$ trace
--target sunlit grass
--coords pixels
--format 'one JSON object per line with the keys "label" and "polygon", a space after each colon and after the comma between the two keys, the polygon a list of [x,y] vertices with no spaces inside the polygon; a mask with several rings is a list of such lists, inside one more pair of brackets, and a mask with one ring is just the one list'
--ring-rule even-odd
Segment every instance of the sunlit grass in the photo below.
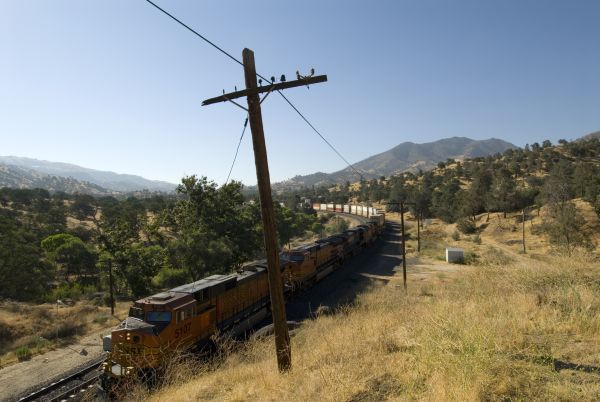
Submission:
{"label": "sunlit grass", "polygon": [[[569,258],[556,257],[546,262],[524,258],[507,266],[505,259],[493,255],[485,258],[486,264],[457,274],[450,279],[411,286],[407,294],[393,285],[372,290],[362,295],[356,304],[330,316],[322,316],[305,324],[292,340],[293,370],[284,376],[277,373],[272,338],[250,342],[215,367],[174,377],[170,385],[151,396],[153,400],[303,401],[458,400],[596,400],[600,394],[600,374],[568,370],[556,371],[552,363],[557,360],[600,367],[600,264],[585,257]],[[147,391],[139,391],[138,398],[147,399]]]}

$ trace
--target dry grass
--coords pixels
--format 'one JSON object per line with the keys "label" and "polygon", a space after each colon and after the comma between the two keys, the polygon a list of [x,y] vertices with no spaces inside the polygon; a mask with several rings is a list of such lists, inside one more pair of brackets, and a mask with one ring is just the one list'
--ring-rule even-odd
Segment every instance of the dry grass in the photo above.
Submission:
{"label": "dry grass", "polygon": [[[600,263],[584,256],[569,259],[557,257],[548,262],[523,257],[509,266],[490,263],[463,272],[448,279],[410,287],[408,294],[391,285],[363,294],[356,305],[306,323],[292,339],[294,369],[286,375],[277,374],[272,338],[250,342],[215,367],[207,367],[200,373],[183,369],[183,375],[174,374],[172,384],[149,396],[155,401],[188,401],[203,400],[226,401],[286,401],[477,400],[596,400],[600,394],[600,373],[589,373],[570,370],[555,371],[554,361],[600,366]],[[137,399],[148,399],[147,391],[138,390]]]}
{"label": "dry grass", "polygon": [[32,355],[41,354],[47,351],[70,344],[78,338],[115,325],[120,321],[118,317],[125,317],[131,302],[118,302],[115,312],[116,317],[111,317],[109,307],[101,307],[93,305],[88,302],[79,302],[72,306],[61,306],[57,309],[56,304],[48,304],[34,305],[26,303],[8,301],[0,303],[0,367],[17,362],[17,350],[24,348],[29,349]]}

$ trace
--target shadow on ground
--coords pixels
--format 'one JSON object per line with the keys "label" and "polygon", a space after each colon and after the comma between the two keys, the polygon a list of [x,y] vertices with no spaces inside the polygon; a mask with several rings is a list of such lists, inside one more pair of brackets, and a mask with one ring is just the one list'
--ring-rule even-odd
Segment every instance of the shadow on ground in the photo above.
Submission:
{"label": "shadow on ground", "polygon": [[[379,286],[383,283],[382,278],[395,276],[395,270],[401,266],[400,248],[401,244],[400,225],[388,221],[383,236],[378,239],[374,245],[364,250],[313,287],[295,296],[286,305],[287,319],[296,321],[313,317],[316,310],[321,306],[326,306],[332,310],[344,305],[352,304],[360,293],[374,286]],[[377,276],[379,278],[370,278],[369,275]]]}

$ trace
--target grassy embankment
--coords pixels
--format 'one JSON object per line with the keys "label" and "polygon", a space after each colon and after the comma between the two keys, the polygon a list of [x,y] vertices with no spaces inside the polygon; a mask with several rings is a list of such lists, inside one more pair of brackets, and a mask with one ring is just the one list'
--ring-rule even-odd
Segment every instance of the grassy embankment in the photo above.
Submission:
{"label": "grassy embankment", "polygon": [[[474,264],[455,273],[445,273],[417,282],[409,276],[409,289],[406,295],[396,280],[361,295],[357,303],[329,316],[321,316],[305,323],[292,339],[293,370],[284,376],[277,373],[272,338],[247,342],[223,360],[203,367],[179,366],[166,380],[169,384],[151,396],[151,400],[267,400],[306,401],[457,400],[597,400],[600,393],[600,372],[594,370],[600,366],[600,262],[597,255],[580,253],[569,257],[548,254],[543,241],[532,238],[532,252],[526,255],[517,254],[519,247],[507,237],[520,235],[514,229],[499,230],[490,224],[482,231],[483,244],[478,244],[469,238],[456,241],[446,234],[454,230],[434,222],[429,234],[437,233],[439,242],[472,245]],[[147,392],[138,388],[137,399],[148,399]],[[423,254],[430,252],[426,242]],[[510,224],[510,219],[498,224]]]}
{"label": "grassy embankment", "polygon": [[110,308],[98,306],[88,301],[77,302],[74,306],[57,305],[48,303],[37,305],[8,301],[0,303],[0,367],[15,363],[20,360],[26,360],[35,355],[72,344],[82,337],[118,324],[120,318],[126,317],[130,302],[118,302],[115,311],[115,317],[110,315]]}

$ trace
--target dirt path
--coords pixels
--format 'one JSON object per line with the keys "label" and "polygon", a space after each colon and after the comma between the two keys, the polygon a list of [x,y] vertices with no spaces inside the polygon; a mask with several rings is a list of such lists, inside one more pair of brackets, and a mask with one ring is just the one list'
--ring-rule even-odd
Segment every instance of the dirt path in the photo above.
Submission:
{"label": "dirt path", "polygon": [[[8,366],[0,369],[0,401],[9,401],[14,399],[33,388],[60,378],[66,372],[76,367],[84,364],[102,355],[102,343],[101,336],[108,331],[103,330],[82,338],[76,343],[67,348],[58,349],[33,357],[31,360]],[[81,350],[85,350],[84,354],[80,354]]]}

